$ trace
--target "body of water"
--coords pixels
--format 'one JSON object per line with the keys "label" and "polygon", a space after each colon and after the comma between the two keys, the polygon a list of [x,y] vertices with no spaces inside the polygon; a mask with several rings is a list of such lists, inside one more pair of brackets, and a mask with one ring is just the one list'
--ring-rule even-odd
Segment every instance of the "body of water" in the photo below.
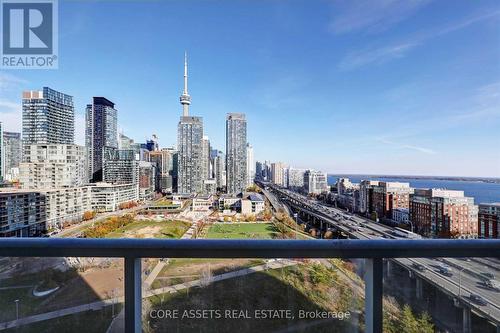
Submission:
{"label": "body of water", "polygon": [[[351,182],[358,183],[362,180],[377,180],[391,182],[408,182],[412,188],[441,188],[453,190],[463,190],[466,196],[473,197],[476,204],[483,203],[500,202],[500,183],[489,183],[477,181],[463,181],[451,180],[431,179],[391,178],[390,176],[384,177],[378,177],[358,175],[354,175],[352,176],[340,176],[349,178]],[[338,175],[328,175],[328,185],[334,185],[339,177]]]}

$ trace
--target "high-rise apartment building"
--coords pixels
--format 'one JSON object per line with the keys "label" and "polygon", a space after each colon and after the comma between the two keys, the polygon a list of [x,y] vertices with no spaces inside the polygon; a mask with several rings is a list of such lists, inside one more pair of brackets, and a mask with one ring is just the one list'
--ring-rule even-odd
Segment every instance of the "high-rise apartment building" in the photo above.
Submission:
{"label": "high-rise apartment building", "polygon": [[72,96],[56,91],[45,86],[41,91],[23,91],[22,106],[23,111],[22,118],[22,132],[23,146],[35,144],[73,144],[74,140],[74,108]]}
{"label": "high-rise apartment building", "polygon": [[373,206],[373,193],[374,187],[379,185],[379,181],[367,180],[363,180],[360,182],[359,199],[360,202],[359,207],[359,213],[367,215],[374,211]]}
{"label": "high-rise apartment building", "polygon": [[86,152],[84,147],[71,144],[33,144],[24,146],[24,162],[20,163],[20,171],[19,178],[22,188],[27,189],[51,189],[65,187],[81,186],[88,182],[86,170]]}
{"label": "high-rise apartment building", "polygon": [[284,186],[287,185],[283,182],[284,178],[284,170],[286,167],[284,163],[280,162],[275,162],[277,163],[271,163],[270,173],[271,175],[270,180],[275,184],[280,186]]}
{"label": "high-rise apartment building", "polygon": [[88,173],[90,180],[95,182],[103,180],[103,156],[104,148],[118,148],[117,119],[117,111],[114,107],[114,103],[103,97],[93,97],[93,104],[88,104],[86,108],[86,144],[88,159]]}
{"label": "high-rise apartment building", "polygon": [[153,163],[144,161],[139,161],[138,167],[139,169],[139,179],[138,177],[139,185],[139,200],[149,200],[153,198],[155,191],[155,183],[156,167]]}
{"label": "high-rise apartment building", "polygon": [[247,143],[247,186],[251,186],[254,182],[255,177],[256,175],[256,171],[255,167],[256,167],[254,160],[254,153],[252,145],[249,143]]}
{"label": "high-rise apartment building", "polygon": [[478,233],[478,208],[474,203],[474,199],[470,197],[465,197],[463,191],[448,190],[442,189],[415,189],[414,193],[410,194],[409,209],[409,218],[413,225],[416,232],[429,237],[459,237],[466,238],[477,237]]}
{"label": "high-rise apartment building", "polygon": [[211,151],[210,141],[208,137],[209,136],[203,136],[202,149],[202,155],[203,163],[202,161],[203,169],[203,174],[204,180],[210,179],[213,178],[211,174],[211,166],[210,168],[211,160],[211,155],[210,157]]}
{"label": "high-rise apartment building", "polygon": [[216,151],[213,158],[214,177],[216,181],[216,186],[219,191],[225,191],[226,185],[226,164],[224,152],[217,150]]}
{"label": "high-rise apartment building", "polygon": [[479,205],[479,216],[478,233],[478,237],[483,238],[500,238],[500,203],[483,203]]}
{"label": "high-rise apartment building", "polygon": [[242,192],[246,189],[247,181],[247,124],[245,114],[241,113],[228,113],[226,119],[226,175],[227,179],[226,184],[228,193],[235,194]]}
{"label": "high-rise apartment building", "polygon": [[201,193],[203,188],[204,173],[203,146],[203,121],[201,117],[182,116],[180,120],[178,126],[178,193]]}
{"label": "high-rise apartment building", "polygon": [[122,133],[119,133],[118,142],[118,148],[121,149],[132,149],[134,144],[134,140],[130,138]]}
{"label": "high-rise apartment building", "polygon": [[114,184],[138,184],[139,172],[139,162],[134,151],[130,149],[124,150],[116,149],[118,148],[104,147],[103,164],[102,170],[104,182]]}
{"label": "high-rise apartment building", "polygon": [[288,176],[286,186],[291,189],[302,189],[304,186],[304,175],[306,171],[307,170],[303,169],[289,168],[287,174]]}
{"label": "high-rise apartment building", "polygon": [[[21,134],[14,132],[3,132],[3,144],[0,148],[2,152],[3,156],[2,162],[4,167],[4,178],[9,181],[11,181],[17,178],[19,171],[19,165],[21,161],[22,151],[22,147]],[[1,128],[1,122],[0,125]]]}
{"label": "high-rise apartment building", "polygon": [[155,165],[156,174],[155,179],[156,184],[155,186],[157,191],[167,193],[173,192],[174,166],[174,158],[176,151],[172,148],[164,148],[159,151],[154,151],[149,153],[149,161]]}
{"label": "high-rise apartment building", "polygon": [[328,191],[327,174],[320,171],[311,170],[307,170],[304,174],[304,184],[305,192],[309,194],[320,194]]}

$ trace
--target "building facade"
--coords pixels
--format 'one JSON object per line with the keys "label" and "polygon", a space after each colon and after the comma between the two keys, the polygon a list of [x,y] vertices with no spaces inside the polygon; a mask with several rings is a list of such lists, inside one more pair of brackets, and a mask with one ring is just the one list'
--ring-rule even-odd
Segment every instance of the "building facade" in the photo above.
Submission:
{"label": "building facade", "polygon": [[304,174],[304,184],[305,192],[309,194],[320,194],[328,191],[327,178],[327,174],[319,171],[311,170],[307,170]]}
{"label": "building facade", "polygon": [[373,210],[373,191],[374,187],[379,185],[379,181],[367,180],[363,180],[360,182],[359,199],[359,213],[365,215],[369,215]]}
{"label": "building facade", "polygon": [[283,176],[285,175],[284,170],[286,167],[285,163],[279,162],[274,162],[276,163],[271,163],[270,174],[270,178],[273,183],[280,186],[285,186],[285,184],[283,181],[285,177]]}
{"label": "building facade", "polygon": [[225,192],[226,190],[226,164],[224,152],[217,150],[215,154],[213,163],[214,167],[214,175],[216,183],[217,190],[220,191]]}
{"label": "building facade", "polygon": [[[22,148],[21,133],[11,132],[6,132],[4,131],[2,136],[3,142],[0,149],[2,150],[3,158],[4,173],[4,178],[9,181],[12,181],[16,179],[19,173],[19,165],[21,161],[22,152]],[[0,125],[1,128],[1,122]]]}
{"label": "building facade", "polygon": [[499,238],[500,232],[500,203],[483,203],[479,205],[479,213],[478,238]]}
{"label": "building facade", "polygon": [[176,153],[173,148],[164,148],[159,151],[154,151],[149,153],[149,161],[155,165],[155,172],[156,170],[155,180],[156,184],[155,185],[156,191],[166,193],[172,193],[174,190],[174,157]]}
{"label": "building facade", "polygon": [[139,162],[134,151],[129,149],[127,150],[122,150],[114,148],[105,147],[103,157],[103,169],[102,173],[104,182],[114,184],[138,184],[139,178]]}
{"label": "building facade", "polygon": [[[93,97],[93,103],[86,106],[86,132],[85,136],[88,159],[88,174],[91,181],[96,182],[103,180],[103,154],[105,148],[118,148],[117,117],[117,111],[114,107],[114,103],[103,97]],[[122,137],[120,141],[123,144],[126,140]]]}
{"label": "building facade", "polygon": [[24,91],[22,101],[22,134],[23,146],[35,144],[73,144],[74,140],[74,108],[72,96],[56,91],[45,86],[42,91]]}
{"label": "building facade", "polygon": [[46,231],[46,202],[45,195],[38,192],[7,189],[0,189],[0,237],[30,237],[39,236]]}
{"label": "building facade", "polygon": [[234,194],[240,193],[246,189],[247,181],[247,123],[245,114],[239,113],[228,113],[226,119],[226,175],[227,179],[226,183],[227,189],[227,193]]}
{"label": "building facade", "polygon": [[251,186],[254,182],[256,171],[255,166],[256,168],[256,165],[254,161],[254,153],[252,145],[249,143],[247,143],[247,162],[246,160],[247,166],[247,186]]}
{"label": "building facade", "polygon": [[399,223],[403,223],[408,224],[409,222],[409,209],[407,208],[396,208],[392,210],[392,220]]}
{"label": "building facade", "polygon": [[203,121],[201,117],[182,116],[178,125],[178,175],[177,193],[201,193],[203,190],[204,171],[203,146]]}
{"label": "building facade", "polygon": [[0,122],[0,183],[2,183],[4,179],[5,167],[5,160],[4,162],[5,156],[5,150],[3,142],[3,124],[4,123]]}
{"label": "building facade", "polygon": [[65,187],[81,186],[87,183],[86,162],[86,152],[85,147],[71,144],[53,144],[49,145],[43,144],[33,144],[24,146],[24,162],[20,163],[20,167],[19,180],[23,189],[51,189]]}
{"label": "building facade", "polygon": [[154,164],[150,162],[143,161],[139,161],[139,200],[148,200],[153,199],[155,192],[155,182],[156,168]]}
{"label": "building facade", "polygon": [[372,201],[373,211],[377,213],[377,217],[380,218],[392,219],[392,210],[396,208],[409,208],[409,194],[414,192],[409,183],[391,182],[379,182],[378,185],[373,186]]}
{"label": "building facade", "polygon": [[122,203],[130,202],[139,200],[138,184],[119,184],[99,183],[95,183],[90,185],[91,191],[91,203],[92,209],[98,212],[109,212],[116,211]]}
{"label": "building facade", "polygon": [[412,223],[416,232],[422,235],[430,237],[452,238],[474,238],[478,236],[478,208],[474,203],[473,198],[464,196],[464,192],[460,191],[440,189],[417,189],[410,195],[409,212],[409,218]]}
{"label": "building facade", "polygon": [[77,222],[81,221],[84,212],[92,210],[91,201],[91,192],[89,186],[79,186],[77,187],[55,188],[54,189],[40,190],[39,192],[45,196],[46,204],[46,224],[47,230],[58,228],[62,228],[65,223]]}

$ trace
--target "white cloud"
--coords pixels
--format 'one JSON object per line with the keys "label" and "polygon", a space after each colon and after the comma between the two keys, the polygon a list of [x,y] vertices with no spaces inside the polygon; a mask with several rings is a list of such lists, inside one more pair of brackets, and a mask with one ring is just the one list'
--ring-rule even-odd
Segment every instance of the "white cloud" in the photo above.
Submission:
{"label": "white cloud", "polygon": [[27,83],[27,81],[25,80],[10,74],[4,72],[0,72],[0,91],[5,91],[9,90],[13,88],[17,88],[19,86]]}
{"label": "white cloud", "polygon": [[397,0],[381,0],[377,1],[371,0],[351,0],[349,1],[337,2],[338,6],[335,6],[335,13],[329,28],[333,33],[338,34],[349,33],[355,31],[364,30],[372,32],[378,32],[383,31],[400,22],[408,18],[425,5],[431,0],[407,0],[403,1]]}
{"label": "white cloud", "polygon": [[390,60],[403,57],[407,52],[418,45],[420,44],[416,42],[410,42],[391,46],[379,48],[372,49],[368,49],[361,51],[354,52],[349,54],[343,59],[341,61],[338,66],[340,70],[349,70],[358,68],[371,63],[381,64]]}
{"label": "white cloud", "polygon": [[436,154],[436,151],[435,151],[431,149],[419,146],[401,143],[392,141],[382,138],[375,139],[379,142],[402,149],[418,151],[419,152],[432,155]]}
{"label": "white cloud", "polygon": [[465,28],[475,23],[492,18],[500,16],[500,11],[493,11],[495,12],[482,13],[465,19],[459,22],[443,26],[437,29],[433,29],[429,31],[420,32],[409,37],[405,40],[393,43],[389,45],[377,46],[367,48],[349,53],[342,59],[338,65],[339,69],[344,70],[352,70],[370,64],[381,64],[391,60],[403,57],[411,50],[423,44],[428,40]]}

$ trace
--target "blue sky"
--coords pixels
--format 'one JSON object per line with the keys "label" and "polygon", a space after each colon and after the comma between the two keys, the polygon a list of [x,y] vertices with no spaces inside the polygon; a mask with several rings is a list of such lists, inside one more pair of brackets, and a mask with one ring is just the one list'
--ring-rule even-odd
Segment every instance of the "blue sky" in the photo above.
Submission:
{"label": "blue sky", "polygon": [[290,166],[314,168],[333,173],[346,173],[481,176],[500,176],[500,3],[496,1],[415,0],[305,1],[112,1],[104,2],[59,0],[59,70],[0,70],[0,119],[8,130],[21,130],[20,98],[22,90],[37,89],[48,86],[74,96],[77,115],[77,142],[83,144],[84,108],[93,96],[104,96],[114,101],[119,112],[119,125],[123,132],[137,141],[143,141],[154,133],[158,135],[162,146],[175,145],[177,122],[181,112],[179,97],[182,90],[183,54],[186,49],[189,56],[189,91],[192,97],[191,114],[204,117],[205,131],[215,148],[224,149],[226,112],[245,112],[248,119],[248,139],[254,147],[255,159],[287,162]]}

